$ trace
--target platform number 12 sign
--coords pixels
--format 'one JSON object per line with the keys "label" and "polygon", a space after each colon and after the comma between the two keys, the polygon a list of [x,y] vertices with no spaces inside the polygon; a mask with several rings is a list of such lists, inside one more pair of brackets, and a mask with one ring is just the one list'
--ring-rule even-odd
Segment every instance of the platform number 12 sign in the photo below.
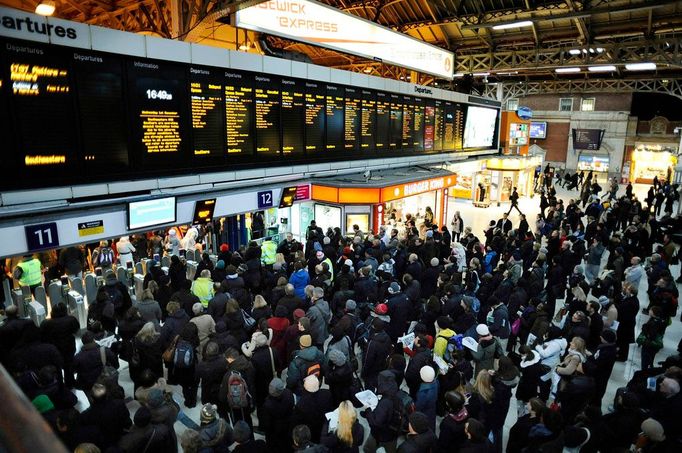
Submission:
{"label": "platform number 12 sign", "polygon": [[36,251],[59,247],[59,241],[56,221],[51,223],[47,223],[28,226],[25,226],[25,233],[28,251]]}
{"label": "platform number 12 sign", "polygon": [[258,208],[260,209],[269,208],[273,206],[273,196],[272,191],[263,191],[257,193],[258,204]]}

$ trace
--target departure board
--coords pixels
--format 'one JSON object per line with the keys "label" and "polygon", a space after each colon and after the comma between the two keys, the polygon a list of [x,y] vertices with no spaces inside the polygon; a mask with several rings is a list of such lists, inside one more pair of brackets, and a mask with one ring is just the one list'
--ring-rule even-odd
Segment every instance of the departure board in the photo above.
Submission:
{"label": "departure board", "polygon": [[464,119],[465,111],[465,105],[457,103],[454,106],[454,134],[453,132],[454,148],[456,150],[463,150]]}
{"label": "departure board", "polygon": [[435,106],[432,104],[427,104],[424,108],[424,151],[431,151],[434,149],[435,115]]}
{"label": "departure board", "polygon": [[413,135],[412,133],[413,140],[412,144],[415,151],[424,151],[424,129],[425,125],[424,120],[424,103],[423,99],[419,98],[414,98],[413,129]]}
{"label": "departure board", "polygon": [[362,95],[360,90],[355,88],[346,88],[344,105],[345,109],[344,120],[344,148],[348,150],[360,150],[362,146],[362,132],[361,128],[362,116]]}
{"label": "departure board", "polygon": [[282,150],[285,155],[302,155],[304,151],[305,109],[305,91],[304,82],[300,80],[290,79],[281,79],[281,112],[282,140]]}
{"label": "departure board", "polygon": [[389,149],[390,121],[390,103],[388,93],[378,92],[376,96],[376,149],[381,151]]}
{"label": "departure board", "polygon": [[154,159],[156,165],[168,166],[174,161],[178,161],[182,156],[187,133],[186,126],[187,113],[185,100],[187,92],[186,75],[184,67],[147,60],[132,60],[128,65],[132,94],[131,100],[133,119],[138,142],[141,146],[143,160]]}
{"label": "departure board", "polygon": [[390,124],[389,128],[390,132],[389,137],[389,149],[394,150],[398,149],[401,147],[403,135],[403,106],[401,96],[396,94],[389,94],[390,104]]}
{"label": "departure board", "polygon": [[312,82],[306,82],[305,109],[305,135],[306,153],[310,155],[320,154],[324,151],[325,139],[325,110],[326,106],[325,99],[325,90],[323,85]]}
{"label": "departure board", "polygon": [[363,151],[370,151],[374,150],[375,146],[376,120],[376,99],[374,93],[368,90],[362,90],[362,103],[361,126],[360,132],[361,138],[361,147]]}
{"label": "departure board", "polygon": [[256,75],[255,80],[254,88],[255,92],[255,115],[256,137],[256,151],[258,155],[275,155],[279,154],[281,149],[280,136],[280,99],[279,81],[272,77]]}
{"label": "departure board", "polygon": [[[5,170],[8,175],[18,175],[17,167],[15,159],[14,144],[13,139],[15,134],[11,134],[10,119],[6,93],[8,86],[5,69],[6,67],[2,50],[0,48],[0,134],[3,138],[3,146],[0,146],[0,161],[5,162]],[[15,178],[7,178],[12,180]]]}
{"label": "departure board", "polygon": [[337,151],[344,148],[344,88],[333,85],[327,85],[326,90],[326,149],[330,151]]}
{"label": "departure board", "polygon": [[224,157],[224,143],[223,132],[224,116],[222,71],[215,69],[190,67],[190,101],[192,124],[193,146],[193,155],[198,156],[220,158]]}
{"label": "departure board", "polygon": [[413,142],[414,124],[414,107],[412,98],[408,96],[402,96],[403,106],[402,130],[401,149],[404,150],[411,150],[414,146]]}
{"label": "departure board", "polygon": [[10,99],[10,108],[14,114],[13,128],[16,134],[17,158],[20,168],[31,167],[35,169],[41,168],[46,172],[71,164],[76,157],[76,142],[75,137],[76,125],[68,57],[55,48],[48,48],[31,44],[22,45],[6,43],[5,49],[5,67],[2,72],[8,76],[8,92]]}
{"label": "departure board", "polygon": [[254,110],[253,88],[251,79],[241,73],[235,72],[225,72],[225,83],[224,87],[225,97],[225,111],[227,152],[228,156],[240,156],[253,154],[254,146],[253,134]]}
{"label": "departure board", "polygon": [[435,102],[434,113],[435,111],[434,124],[434,150],[439,151],[443,150],[444,126],[444,102],[436,100]]}

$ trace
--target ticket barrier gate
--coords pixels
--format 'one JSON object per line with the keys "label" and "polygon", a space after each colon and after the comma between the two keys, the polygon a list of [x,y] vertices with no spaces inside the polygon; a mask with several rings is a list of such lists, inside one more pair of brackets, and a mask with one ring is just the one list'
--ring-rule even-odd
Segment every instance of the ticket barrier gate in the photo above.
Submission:
{"label": "ticket barrier gate", "polygon": [[78,278],[70,279],[70,285],[71,289],[76,291],[83,296],[85,296],[85,290],[83,282],[83,278]]}
{"label": "ticket barrier gate", "polygon": [[96,299],[97,293],[100,285],[98,281],[98,277],[93,273],[89,273],[85,275],[85,296],[88,304],[94,303]]}
{"label": "ticket barrier gate", "polygon": [[164,267],[169,268],[171,264],[171,259],[168,255],[162,257],[160,263],[162,267]]}
{"label": "ticket barrier gate", "polygon": [[68,285],[66,288],[63,284],[62,281],[54,279],[50,284],[47,292],[52,306],[65,302],[65,287],[68,292]]}
{"label": "ticket barrier gate", "polygon": [[185,257],[188,262],[191,261],[196,261],[195,251],[193,250],[187,250],[185,256]]}
{"label": "ticket barrier gate", "polygon": [[116,276],[118,281],[129,287],[129,281],[126,270],[125,268],[119,266],[116,270]]}
{"label": "ticket barrier gate", "polygon": [[18,316],[21,318],[30,318],[37,327],[46,319],[46,309],[41,303],[33,300],[29,287],[24,286],[20,289],[12,290],[12,301],[17,306],[18,312]]}
{"label": "ticket barrier gate", "polygon": [[134,275],[134,291],[136,299],[137,301],[142,300],[142,293],[144,290],[144,275],[138,273]]}
{"label": "ticket barrier gate", "polygon": [[47,296],[46,292],[43,286],[41,285],[35,289],[35,293],[34,298],[35,301],[42,305],[46,313],[47,313],[48,309]]}
{"label": "ticket barrier gate", "polygon": [[197,262],[188,260],[186,263],[186,269],[187,279],[191,281],[194,281],[196,274],[198,263]]}
{"label": "ticket barrier gate", "polygon": [[2,290],[4,294],[4,299],[7,305],[8,304],[12,301],[12,289],[10,285],[10,280],[6,279],[2,281]]}
{"label": "ticket barrier gate", "polygon": [[152,261],[148,258],[142,258],[140,262],[142,269],[141,274],[146,275],[149,271],[152,265]]}
{"label": "ticket barrier gate", "polygon": [[136,274],[140,274],[144,275],[143,268],[143,266],[141,262],[137,262],[134,267],[134,271]]}
{"label": "ticket barrier gate", "polygon": [[77,319],[79,323],[81,329],[87,328],[87,311],[83,295],[78,292],[74,290],[69,290],[66,296],[67,302],[67,306],[69,314]]}

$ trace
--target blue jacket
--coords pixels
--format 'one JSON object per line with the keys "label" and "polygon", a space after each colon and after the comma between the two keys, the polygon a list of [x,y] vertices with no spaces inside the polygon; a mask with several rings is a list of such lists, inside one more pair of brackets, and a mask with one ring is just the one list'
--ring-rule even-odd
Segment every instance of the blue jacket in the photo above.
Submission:
{"label": "blue jacket", "polygon": [[306,269],[302,269],[291,274],[289,279],[289,283],[295,287],[295,295],[301,299],[305,301],[305,288],[309,283],[309,275]]}
{"label": "blue jacket", "polygon": [[431,383],[422,383],[417,392],[415,403],[415,410],[424,413],[428,418],[430,422],[430,429],[435,432],[436,420],[436,408],[438,396],[438,391],[439,387],[438,382],[435,378]]}

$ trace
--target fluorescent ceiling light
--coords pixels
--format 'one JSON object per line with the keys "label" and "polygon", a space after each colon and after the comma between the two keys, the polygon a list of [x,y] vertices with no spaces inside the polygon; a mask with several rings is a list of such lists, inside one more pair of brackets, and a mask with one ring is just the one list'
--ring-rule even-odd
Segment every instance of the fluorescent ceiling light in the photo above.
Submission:
{"label": "fluorescent ceiling light", "polygon": [[534,22],[530,21],[518,21],[520,22],[515,22],[503,24],[495,25],[491,28],[494,30],[501,30],[505,29],[516,28],[532,26]]}
{"label": "fluorescent ceiling light", "polygon": [[611,72],[616,70],[616,67],[612,65],[605,65],[601,66],[591,66],[587,69],[591,72]]}
{"label": "fluorescent ceiling light", "polygon": [[51,0],[44,0],[36,6],[35,11],[36,14],[44,16],[51,16],[54,14],[56,6],[55,2]]}
{"label": "fluorescent ceiling light", "polygon": [[571,49],[570,51],[569,49],[569,54],[574,55],[580,55],[581,51],[580,49]]}
{"label": "fluorescent ceiling light", "polygon": [[581,68],[577,67],[563,67],[559,68],[556,68],[555,71],[557,73],[577,73],[581,71]]}
{"label": "fluorescent ceiling light", "polygon": [[603,53],[605,49],[601,47],[597,47],[596,49],[597,53]]}
{"label": "fluorescent ceiling light", "polygon": [[491,74],[488,72],[482,72],[478,73],[473,73],[473,76],[488,76]]}
{"label": "fluorescent ceiling light", "polygon": [[626,63],[625,68],[630,71],[636,71],[655,70],[657,66],[656,65],[655,63],[651,62],[643,62],[641,63],[637,63],[627,64]]}
{"label": "fluorescent ceiling light", "polygon": [[457,73],[453,74],[453,77],[458,78],[460,78],[464,77],[465,74],[463,73]]}

